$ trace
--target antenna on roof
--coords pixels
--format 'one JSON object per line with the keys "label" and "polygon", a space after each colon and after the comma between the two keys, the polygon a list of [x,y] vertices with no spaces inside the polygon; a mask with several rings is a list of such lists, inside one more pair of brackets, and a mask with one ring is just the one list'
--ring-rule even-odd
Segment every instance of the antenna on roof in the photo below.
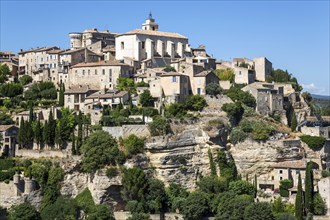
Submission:
{"label": "antenna on roof", "polygon": [[152,15],[151,10],[149,14],[149,19],[152,19]]}

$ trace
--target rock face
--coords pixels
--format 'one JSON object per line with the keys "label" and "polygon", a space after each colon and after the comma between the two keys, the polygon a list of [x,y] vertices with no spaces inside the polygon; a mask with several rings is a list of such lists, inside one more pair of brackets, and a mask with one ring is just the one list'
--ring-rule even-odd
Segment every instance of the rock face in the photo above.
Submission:
{"label": "rock face", "polygon": [[156,177],[165,182],[165,184],[174,183],[180,184],[192,190],[196,187],[196,181],[199,175],[199,174],[206,175],[210,174],[208,151],[209,148],[215,150],[221,146],[217,145],[210,141],[210,137],[202,128],[202,124],[196,124],[194,125],[186,125],[182,131],[174,135],[154,137],[147,140],[145,147],[147,151],[146,155],[149,157],[150,166],[154,169]]}
{"label": "rock face", "polygon": [[65,175],[64,179],[62,183],[61,194],[74,198],[86,188],[88,187],[94,200],[95,204],[99,204],[103,203],[108,204],[113,207],[115,211],[119,210],[123,210],[123,203],[120,195],[121,181],[120,176],[115,177],[110,179],[105,175],[105,170],[101,170],[97,171],[94,175],[84,173],[74,170],[73,172],[67,171]]}
{"label": "rock face", "polygon": [[238,171],[243,177],[247,175],[251,177],[256,174],[258,176],[269,173],[273,168],[272,167],[275,162],[289,160],[298,160],[302,158],[304,154],[304,149],[301,145],[300,140],[271,140],[264,142],[259,142],[248,139],[243,142],[235,145],[230,146],[229,150],[233,157]]}

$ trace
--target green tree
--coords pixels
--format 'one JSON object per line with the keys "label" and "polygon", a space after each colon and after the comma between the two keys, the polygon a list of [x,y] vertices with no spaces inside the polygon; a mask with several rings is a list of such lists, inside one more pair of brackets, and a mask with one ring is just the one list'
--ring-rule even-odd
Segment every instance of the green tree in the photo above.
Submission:
{"label": "green tree", "polygon": [[301,176],[299,172],[298,181],[298,189],[295,201],[295,216],[297,220],[302,220],[303,218],[303,212],[304,208],[303,199],[303,194],[302,185]]}
{"label": "green tree", "polygon": [[129,155],[135,155],[139,153],[142,153],[144,149],[144,138],[140,138],[133,134],[132,134],[123,140],[124,147],[125,145],[126,154]]}
{"label": "green tree", "polygon": [[291,122],[291,129],[293,132],[296,131],[297,124],[297,120],[296,115],[293,109],[292,113]]}
{"label": "green tree", "polygon": [[207,102],[206,102],[205,98],[200,95],[191,95],[193,96],[189,96],[185,104],[185,108],[188,110],[196,111],[200,111],[204,109],[203,108],[207,106]]}
{"label": "green tree", "polygon": [[14,97],[22,94],[23,90],[23,88],[21,84],[17,83],[8,83],[1,85],[0,90],[0,94],[5,97],[13,98]]}
{"label": "green tree", "polygon": [[205,90],[206,88],[206,94],[214,96],[221,94],[221,88],[219,84],[214,82],[207,84]]}
{"label": "green tree", "polygon": [[315,193],[313,200],[314,210],[313,210],[315,215],[324,215],[326,210],[326,205],[324,201],[320,195],[319,193]]}
{"label": "green tree", "polygon": [[273,204],[272,205],[272,211],[275,216],[276,214],[285,212],[284,207],[285,209],[285,206],[283,202],[282,203],[282,199],[281,197],[277,197],[279,198],[275,199]]}
{"label": "green tree", "polygon": [[[198,220],[203,219],[201,218],[209,213],[208,198],[207,194],[206,194],[202,192],[196,191],[191,193],[190,193],[186,200],[184,201],[182,213],[184,217],[184,219],[189,220]],[[181,209],[180,212],[181,214]]]}
{"label": "green tree", "polygon": [[256,203],[252,203],[246,207],[246,208],[244,212],[244,220],[274,220],[274,215],[273,217],[272,209],[270,204],[266,202],[260,202]]}
{"label": "green tree", "polygon": [[78,208],[76,204],[73,199],[65,198],[61,196],[53,203],[47,206],[43,209],[42,208],[41,215],[42,219],[53,220],[63,219],[64,220],[72,220],[76,219],[76,214],[78,210]]}
{"label": "green tree", "polygon": [[154,101],[152,96],[151,95],[149,90],[144,90],[140,96],[140,97],[139,101],[142,106],[145,107],[153,107],[154,105]]}
{"label": "green tree", "polygon": [[216,176],[217,174],[216,165],[213,159],[213,157],[210,147],[208,150],[208,154],[210,166],[211,174],[212,176]]}
{"label": "green tree", "polygon": [[12,74],[11,73],[9,67],[5,64],[0,64],[0,83],[4,83],[8,80],[8,76]]}
{"label": "green tree", "polygon": [[22,203],[22,204],[14,206],[10,209],[9,215],[9,219],[12,220],[41,220],[41,217],[35,207],[28,203]]}
{"label": "green tree", "polygon": [[27,75],[23,75],[23,76],[19,78],[19,82],[24,86],[32,82],[33,80],[33,78],[31,76]]}
{"label": "green tree", "polygon": [[170,128],[170,126],[166,118],[158,115],[154,117],[152,122],[148,124],[149,130],[152,136],[165,135],[169,132]]}
{"label": "green tree", "polygon": [[168,72],[176,72],[176,69],[173,67],[169,65],[167,65],[163,70],[163,71]]}
{"label": "green tree", "polygon": [[235,102],[239,102],[244,104],[248,106],[249,107],[255,108],[256,104],[256,101],[254,97],[248,92],[243,91],[240,87],[236,86],[232,86],[226,93],[226,95],[230,98]]}
{"label": "green tree", "polygon": [[0,125],[7,125],[14,124],[14,122],[11,118],[10,115],[7,114],[3,112],[0,112]]}
{"label": "green tree", "polygon": [[87,216],[86,220],[115,220],[114,215],[112,211],[108,206],[104,204],[99,204],[101,205],[96,205],[94,209],[95,209],[94,212],[93,212]]}
{"label": "green tree", "polygon": [[[173,211],[178,208],[180,210],[182,210],[182,203],[189,194],[189,192],[184,188],[180,185],[175,183],[170,183],[168,187],[165,189],[168,200],[168,205],[170,210]],[[180,205],[176,205],[178,204],[177,201],[180,201]]]}
{"label": "green tree", "polygon": [[226,112],[230,118],[233,124],[238,124],[238,123],[241,119],[244,112],[244,108],[242,106],[240,102],[235,102],[237,103],[226,103],[222,106],[222,110]]}
{"label": "green tree", "polygon": [[115,165],[116,163],[116,158],[119,153],[119,151],[116,140],[112,136],[106,132],[102,131],[97,131],[88,136],[81,148],[82,158],[82,163],[81,167],[83,171],[91,173],[105,166],[110,164]]}
{"label": "green tree", "polygon": [[280,188],[279,186],[280,194],[283,197],[289,197],[289,189],[293,187],[293,183],[292,180],[288,179],[284,179],[286,180],[281,180],[280,183]]}
{"label": "green tree", "polygon": [[319,136],[301,135],[300,138],[302,141],[308,145],[308,147],[315,151],[321,150],[325,143],[326,139],[326,138]]}
{"label": "green tree", "polygon": [[131,168],[127,169],[123,169],[122,178],[122,183],[123,187],[121,192],[123,196],[123,198],[127,201],[132,200],[136,200],[141,201],[144,197],[145,192],[147,185],[147,179],[143,171],[139,168]]}
{"label": "green tree", "polygon": [[83,143],[83,122],[82,115],[81,111],[79,111],[78,120],[78,127],[77,142],[77,152],[79,155],[81,150],[80,149]]}
{"label": "green tree", "polygon": [[184,118],[186,116],[187,112],[184,105],[179,103],[173,103],[167,106],[166,105],[165,112],[165,116],[168,118],[174,118],[172,117],[179,118]]}
{"label": "green tree", "polygon": [[231,82],[232,84],[234,81],[234,79],[235,77],[233,69],[229,68],[225,69],[219,69],[215,71],[217,72],[215,72],[217,76],[218,76],[220,80],[225,81],[227,80]]}
{"label": "green tree", "polygon": [[135,90],[134,80],[130,78],[120,77],[117,80],[117,88],[124,91],[128,91],[131,94],[136,94],[136,88]]}
{"label": "green tree", "polygon": [[59,106],[63,107],[64,105],[64,99],[65,85],[63,83],[60,85],[59,96]]}
{"label": "green tree", "polygon": [[76,145],[76,141],[74,131],[72,134],[72,145],[71,149],[72,155],[76,155],[77,153]]}
{"label": "green tree", "polygon": [[255,190],[253,184],[252,184],[249,182],[242,180],[236,180],[238,181],[230,182],[229,185],[229,190],[233,191],[235,194],[240,195],[245,194],[249,195],[254,196]]}
{"label": "green tree", "polygon": [[207,177],[202,177],[197,183],[198,188],[202,191],[210,195],[211,194],[217,194],[226,191],[228,187],[227,179],[223,177],[211,176],[205,176]]}
{"label": "green tree", "polygon": [[308,162],[306,167],[305,178],[305,205],[306,213],[313,213],[313,196],[314,192],[313,175],[313,162]]}
{"label": "green tree", "polygon": [[215,219],[217,220],[228,219],[243,220],[244,218],[244,211],[246,207],[253,203],[253,198],[252,196],[244,195],[240,195],[233,198],[225,198],[223,203],[219,204],[219,206],[217,212],[218,212]]}
{"label": "green tree", "polygon": [[35,125],[34,130],[34,140],[36,144],[40,147],[40,146],[42,142],[42,125],[40,121],[40,120],[39,118]]}
{"label": "green tree", "polygon": [[147,205],[149,212],[154,213],[160,213],[165,211],[166,205],[166,200],[167,200],[166,196],[165,187],[163,182],[157,179],[153,178],[149,179],[148,180],[147,187],[145,195]]}

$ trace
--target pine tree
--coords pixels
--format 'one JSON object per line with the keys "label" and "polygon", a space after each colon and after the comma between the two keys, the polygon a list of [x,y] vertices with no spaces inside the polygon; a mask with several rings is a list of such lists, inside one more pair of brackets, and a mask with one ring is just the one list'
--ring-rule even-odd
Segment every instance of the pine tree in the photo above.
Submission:
{"label": "pine tree", "polygon": [[298,189],[295,202],[295,216],[297,220],[303,220],[303,210],[304,206],[303,201],[303,197],[302,184],[301,175],[299,172],[298,181]]}
{"label": "pine tree", "polygon": [[208,155],[210,163],[210,167],[211,173],[212,176],[216,176],[217,175],[216,166],[216,165],[213,159],[212,153],[210,147],[208,150]]}
{"label": "pine tree", "polygon": [[306,214],[311,213],[313,213],[313,192],[314,194],[313,185],[313,171],[312,166],[313,166],[312,162],[308,162],[306,167],[305,182],[305,204]]}
{"label": "pine tree", "polygon": [[79,156],[80,152],[80,147],[82,146],[83,136],[83,121],[81,112],[79,112],[78,121],[78,130],[77,145],[77,153]]}
{"label": "pine tree", "polygon": [[291,129],[293,132],[296,131],[297,124],[297,120],[296,115],[294,110],[292,110],[291,125]]}

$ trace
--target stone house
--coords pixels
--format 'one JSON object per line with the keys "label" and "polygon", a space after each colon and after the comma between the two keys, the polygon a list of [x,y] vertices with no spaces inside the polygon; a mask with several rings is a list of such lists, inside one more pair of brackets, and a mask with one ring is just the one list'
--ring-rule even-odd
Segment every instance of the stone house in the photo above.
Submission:
{"label": "stone house", "polygon": [[307,116],[304,125],[300,127],[300,130],[302,134],[313,136],[322,136],[326,138],[330,138],[330,117],[328,116],[321,116],[320,119],[320,121],[317,117],[313,116]]}
{"label": "stone house", "polygon": [[85,109],[94,109],[94,110],[102,108],[106,108],[110,107],[112,109],[116,108],[117,105],[122,104],[124,105],[128,100],[129,99],[129,95],[127,91],[111,90],[100,90],[86,97],[85,102]]}
{"label": "stone house", "polygon": [[268,115],[272,114],[276,112],[282,113],[284,111],[283,104],[283,87],[279,87],[274,84],[268,83],[255,82],[244,87],[241,89],[244,91],[250,92],[254,97],[256,100],[256,106],[257,104],[256,111],[259,113],[263,115]]}
{"label": "stone house", "polygon": [[235,76],[234,80],[236,84],[250,84],[255,82],[255,71],[253,69],[249,69],[249,68],[235,66],[234,70],[234,74]]}
{"label": "stone house", "polygon": [[162,74],[160,78],[160,84],[162,88],[166,103],[170,103],[181,102],[185,101],[187,97],[189,94],[189,77],[183,74],[176,72],[169,72]]}
{"label": "stone house", "polygon": [[173,59],[183,58],[185,55],[185,51],[190,51],[188,43],[188,38],[180,34],[176,33],[164,32],[158,31],[158,24],[154,22],[156,21],[150,16],[146,19],[146,23],[142,25],[142,29],[136,29],[123,34],[116,35],[116,60],[122,60],[126,57],[130,58],[137,61],[144,63],[142,66],[146,68],[147,67],[159,67],[169,65]]}
{"label": "stone house", "polygon": [[118,61],[114,61],[106,60],[108,61],[103,61],[88,63],[80,63],[73,66],[72,65],[71,72],[69,75],[69,85],[87,85],[98,88],[99,90],[104,88],[112,90],[116,88],[117,84],[117,79],[120,77],[131,77],[134,71],[133,67]]}
{"label": "stone house", "polygon": [[4,64],[7,65],[11,73],[12,79],[13,82],[13,79],[18,77],[18,58],[14,53],[7,51],[0,51],[0,64]]}
{"label": "stone house", "polygon": [[189,75],[191,90],[189,94],[197,95],[206,95],[206,86],[211,83],[214,83],[219,84],[219,79],[216,74],[212,71],[203,71],[191,77]]}
{"label": "stone house", "polygon": [[0,135],[2,136],[2,140],[0,143],[0,150],[1,155],[10,156],[15,156],[15,153],[16,145],[18,142],[18,132],[19,128],[17,126],[13,125],[0,125]]}
{"label": "stone house", "polygon": [[142,82],[142,81],[146,83],[150,83],[150,82],[160,78],[161,75],[167,72],[163,71],[164,68],[148,68],[143,70],[142,69],[137,71],[137,72],[134,76],[134,81],[135,83]]}
{"label": "stone house", "polygon": [[265,57],[258,57],[253,59],[254,63],[255,77],[257,81],[261,81],[262,82],[266,81],[266,80],[270,75],[271,77],[272,67],[272,63]]}
{"label": "stone house", "polygon": [[64,94],[64,107],[71,109],[75,111],[80,111],[84,112],[85,105],[85,101],[86,97],[98,91],[99,91],[99,89],[94,87],[90,87],[89,85],[75,85],[67,88]]}

